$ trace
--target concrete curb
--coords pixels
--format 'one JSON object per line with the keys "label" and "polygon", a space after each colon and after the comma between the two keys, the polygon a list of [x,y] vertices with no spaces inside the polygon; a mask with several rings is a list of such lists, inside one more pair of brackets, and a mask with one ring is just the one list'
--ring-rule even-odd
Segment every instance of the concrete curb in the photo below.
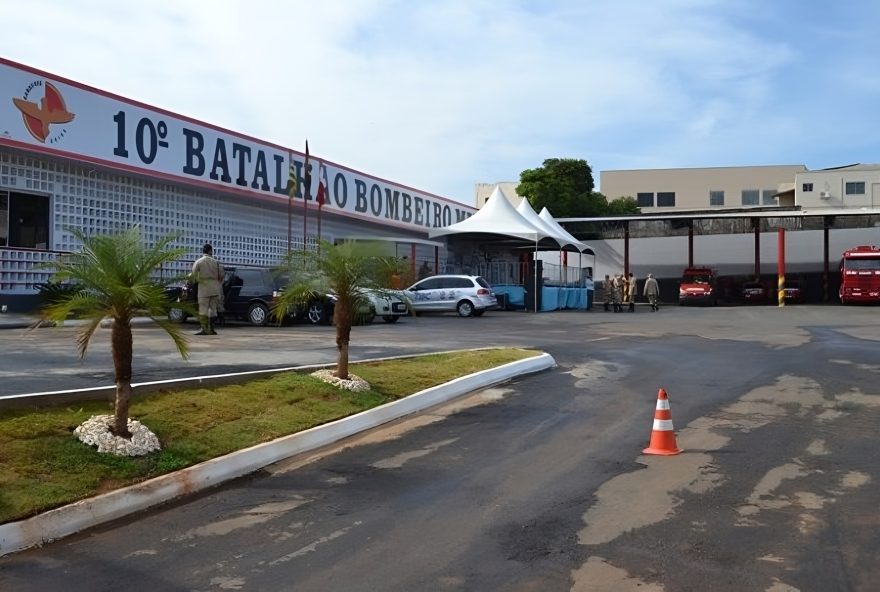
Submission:
{"label": "concrete curb", "polygon": [[506,364],[499,367],[462,377],[442,385],[421,391],[410,396],[346,418],[242,450],[166,475],[52,510],[25,520],[0,525],[0,556],[37,546],[151,507],[178,497],[203,490],[242,476],[289,457],[315,449],[476,390],[520,376],[556,367],[555,359],[549,354],[545,354]]}

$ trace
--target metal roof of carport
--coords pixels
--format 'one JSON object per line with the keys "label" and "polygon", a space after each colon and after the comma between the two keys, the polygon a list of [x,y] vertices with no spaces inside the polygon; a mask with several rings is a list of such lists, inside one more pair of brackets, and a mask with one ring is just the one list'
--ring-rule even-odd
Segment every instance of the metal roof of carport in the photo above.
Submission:
{"label": "metal roof of carport", "polygon": [[[762,207],[712,211],[703,210],[684,212],[605,217],[561,218],[556,221],[560,223],[652,221],[689,221],[705,219],[727,219],[740,218],[749,219],[772,218],[797,218],[880,215],[880,208],[825,208],[805,209],[799,206],[792,208]],[[624,273],[629,274],[629,227],[627,223],[624,239]],[[755,274],[759,275],[759,243],[760,225],[755,224]],[[693,225],[689,223],[688,242],[688,265],[693,266]],[[827,280],[829,270],[827,225],[826,224],[823,272]]]}
{"label": "metal roof of carport", "polygon": [[762,218],[840,216],[869,215],[880,215],[880,208],[825,208],[805,209],[799,207],[795,209],[767,209],[763,208],[709,211],[704,210],[690,211],[679,211],[675,213],[657,213],[622,216],[562,218],[556,218],[557,222],[562,223],[632,221],[652,221],[700,219],[741,218]]}

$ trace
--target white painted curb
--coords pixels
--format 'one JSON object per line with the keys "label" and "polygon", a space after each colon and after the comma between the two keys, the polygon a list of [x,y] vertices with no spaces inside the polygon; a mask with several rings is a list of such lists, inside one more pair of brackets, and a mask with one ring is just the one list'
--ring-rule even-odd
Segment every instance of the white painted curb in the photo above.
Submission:
{"label": "white painted curb", "polygon": [[318,448],[363,431],[465,394],[522,375],[546,370],[557,365],[552,355],[544,354],[466,376],[340,420],[245,449],[166,475],[52,510],[25,520],[0,525],[0,556],[36,546],[139,511],[184,495],[199,491],[247,474],[289,457]]}

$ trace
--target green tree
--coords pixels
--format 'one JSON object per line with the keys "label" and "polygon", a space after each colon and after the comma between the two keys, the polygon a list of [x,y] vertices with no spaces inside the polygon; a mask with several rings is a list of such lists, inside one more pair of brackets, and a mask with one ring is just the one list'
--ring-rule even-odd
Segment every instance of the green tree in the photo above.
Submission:
{"label": "green tree", "polygon": [[110,429],[117,437],[132,438],[128,428],[128,417],[132,386],[133,341],[131,321],[136,316],[148,316],[170,336],[182,357],[188,357],[187,340],[178,327],[166,319],[166,314],[170,304],[165,289],[169,283],[178,279],[156,280],[153,275],[162,266],[179,258],[186,250],[169,246],[179,236],[175,234],[167,235],[150,248],[143,246],[139,226],[116,234],[87,236],[78,229],[69,229],[83,244],[81,252],[62,255],[46,266],[55,271],[53,279],[58,282],[68,282],[77,285],[80,289],[59,293],[41,309],[42,319],[62,323],[72,315],[85,321],[76,338],[77,349],[82,359],[96,331],[105,318],[111,319],[111,349],[114,366],[116,391],[114,426]]}
{"label": "green tree", "polygon": [[338,354],[335,376],[341,379],[349,379],[349,347],[352,327],[356,319],[357,311],[371,305],[370,292],[381,294],[386,293],[389,273],[396,269],[394,261],[387,256],[387,245],[375,243],[347,241],[336,244],[322,241],[318,250],[296,252],[289,255],[286,265],[291,281],[273,305],[273,314],[280,323],[291,308],[305,305],[318,294],[333,292],[336,297],[333,319],[336,331],[336,343]]}
{"label": "green tree", "polygon": [[640,209],[636,201],[633,197],[627,196],[621,196],[607,203],[606,211],[608,216],[621,216],[635,214],[640,214]]}
{"label": "green tree", "polygon": [[546,206],[555,217],[599,216],[603,214],[604,202],[594,196],[594,182],[590,165],[583,159],[545,159],[542,167],[523,171],[520,176],[520,183],[515,190],[518,194],[528,199],[533,208],[538,212]]}
{"label": "green tree", "polygon": [[575,159],[547,159],[540,168],[523,171],[520,176],[520,183],[516,189],[518,194],[528,199],[533,208],[538,212],[545,206],[556,217],[589,217],[616,216],[640,213],[636,200],[630,197],[622,197],[609,201],[606,196],[595,190],[591,167],[585,160]]}

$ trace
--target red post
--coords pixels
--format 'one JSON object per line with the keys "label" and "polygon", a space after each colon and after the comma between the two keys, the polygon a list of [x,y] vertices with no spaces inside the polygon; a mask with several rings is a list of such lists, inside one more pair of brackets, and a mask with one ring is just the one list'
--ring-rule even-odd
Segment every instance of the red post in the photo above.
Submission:
{"label": "red post", "polygon": [[778,307],[784,307],[785,301],[785,232],[784,228],[778,228],[778,243],[777,247],[778,251]]}

